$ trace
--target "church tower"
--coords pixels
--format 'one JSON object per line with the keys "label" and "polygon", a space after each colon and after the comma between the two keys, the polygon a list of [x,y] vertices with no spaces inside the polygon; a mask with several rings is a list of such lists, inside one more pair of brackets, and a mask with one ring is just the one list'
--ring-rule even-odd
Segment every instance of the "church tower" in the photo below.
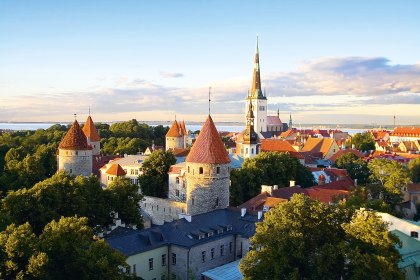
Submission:
{"label": "church tower", "polygon": [[241,149],[243,152],[242,154],[244,158],[252,158],[258,154],[258,145],[257,147],[258,140],[258,136],[254,130],[254,119],[253,108],[252,103],[249,103],[248,111],[247,116],[247,127],[244,133],[243,134],[243,141]]}
{"label": "church tower", "polygon": [[71,174],[76,175],[88,176],[92,174],[92,147],[88,143],[87,139],[80,126],[76,119],[73,124],[61,142],[58,149],[58,171],[64,170]]}
{"label": "church tower", "polygon": [[94,124],[90,115],[89,115],[85,123],[83,128],[83,132],[85,135],[87,139],[87,143],[92,147],[92,152],[94,156],[99,155],[100,155],[100,137],[98,132]]}
{"label": "church tower", "polygon": [[182,125],[180,125],[175,119],[173,123],[166,135],[166,150],[181,149],[185,148],[186,140],[184,138]]}
{"label": "church tower", "polygon": [[230,158],[210,115],[209,115],[200,132],[186,160],[187,169],[186,176],[186,192],[187,214],[194,215],[211,211],[215,209],[221,209],[226,208],[229,204],[230,170]]}
{"label": "church tower", "polygon": [[247,98],[246,105],[246,111],[248,110],[250,102],[252,104],[254,117],[255,117],[255,130],[258,134],[261,132],[267,132],[267,98],[263,94],[261,88],[260,69],[259,60],[258,37],[257,35],[256,51],[255,54],[254,64],[253,79],[252,88],[250,93]]}

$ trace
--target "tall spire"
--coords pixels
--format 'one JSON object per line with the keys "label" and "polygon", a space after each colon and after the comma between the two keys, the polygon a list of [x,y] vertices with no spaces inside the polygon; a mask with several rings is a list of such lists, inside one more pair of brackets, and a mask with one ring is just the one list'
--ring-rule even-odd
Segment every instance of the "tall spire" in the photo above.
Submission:
{"label": "tall spire", "polygon": [[290,112],[289,125],[289,129],[291,129],[293,125],[292,120],[291,114]]}
{"label": "tall spire", "polygon": [[247,126],[243,136],[244,143],[248,143],[255,144],[258,139],[258,137],[255,131],[254,130],[254,116],[252,102],[249,102],[247,117]]}
{"label": "tall spire", "polygon": [[261,88],[260,70],[259,61],[259,57],[258,38],[258,34],[257,36],[256,49],[254,62],[253,79],[251,94],[251,97],[254,98],[262,99],[265,98],[263,95]]}

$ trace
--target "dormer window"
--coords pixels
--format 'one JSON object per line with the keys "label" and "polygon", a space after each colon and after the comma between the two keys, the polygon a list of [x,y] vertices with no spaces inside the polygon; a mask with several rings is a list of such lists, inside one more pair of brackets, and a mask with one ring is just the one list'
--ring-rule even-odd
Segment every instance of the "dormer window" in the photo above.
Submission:
{"label": "dormer window", "polygon": [[232,226],[231,225],[227,225],[229,226],[226,226],[226,231],[231,231],[232,230]]}
{"label": "dormer window", "polygon": [[411,237],[416,238],[418,238],[418,232],[416,231],[411,231]]}
{"label": "dormer window", "polygon": [[202,239],[204,239],[205,238],[205,234],[199,234],[199,240]]}
{"label": "dormer window", "polygon": [[223,233],[223,229],[218,229],[217,232],[219,234]]}
{"label": "dormer window", "polygon": [[208,237],[212,237],[214,233],[212,232],[208,232]]}

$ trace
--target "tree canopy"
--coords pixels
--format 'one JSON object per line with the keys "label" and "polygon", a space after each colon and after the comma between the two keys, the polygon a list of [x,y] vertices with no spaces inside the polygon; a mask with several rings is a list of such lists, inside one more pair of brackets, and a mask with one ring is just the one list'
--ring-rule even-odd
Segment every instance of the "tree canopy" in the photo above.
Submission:
{"label": "tree canopy", "polygon": [[280,187],[288,187],[290,180],[295,180],[297,184],[303,187],[309,187],[315,185],[315,180],[311,172],[299,162],[299,160],[287,153],[269,152],[265,153],[261,153],[252,159],[246,159],[243,164],[241,169],[236,170],[232,170],[231,174],[230,205],[238,205],[259,194],[261,189],[261,185],[277,185]]}
{"label": "tree canopy", "polygon": [[367,211],[357,212],[354,215],[349,211],[313,200],[303,195],[294,195],[289,202],[280,204],[265,214],[263,222],[257,224],[256,233],[251,239],[252,249],[240,262],[240,269],[245,279],[404,279],[398,268],[400,256],[395,246],[398,242],[398,238],[388,232],[386,224],[372,212]]}
{"label": "tree canopy", "polygon": [[352,153],[346,153],[342,155],[336,160],[335,165],[337,168],[346,169],[353,180],[357,180],[357,183],[363,185],[367,183],[369,179],[370,173],[368,166],[368,164],[362,159],[358,157]]}
{"label": "tree canopy", "polygon": [[165,198],[168,194],[168,173],[171,165],[175,164],[176,162],[175,156],[169,151],[156,150],[143,162],[142,169],[142,173],[139,177],[139,182],[143,195]]}
{"label": "tree canopy", "polygon": [[413,182],[414,183],[420,183],[420,157],[410,161],[408,165],[408,166],[410,173],[411,179]]}
{"label": "tree canopy", "polygon": [[357,133],[353,136],[351,140],[351,144],[354,145],[357,150],[364,151],[375,150],[375,141],[372,135],[368,132],[365,132],[361,133]]}

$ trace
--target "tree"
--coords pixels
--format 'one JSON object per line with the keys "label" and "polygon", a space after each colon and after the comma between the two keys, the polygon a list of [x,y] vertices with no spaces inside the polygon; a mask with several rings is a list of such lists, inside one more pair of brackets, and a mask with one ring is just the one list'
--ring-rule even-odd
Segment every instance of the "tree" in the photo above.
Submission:
{"label": "tree", "polygon": [[363,160],[352,153],[345,153],[338,158],[335,163],[335,166],[342,169],[346,169],[353,180],[357,180],[358,184],[359,184],[363,185],[367,183],[369,178],[370,174],[367,163]]}
{"label": "tree", "polygon": [[420,157],[410,161],[408,165],[408,166],[410,173],[411,179],[413,182],[414,183],[420,183]]}
{"label": "tree", "polygon": [[269,185],[277,185],[280,187],[285,187],[289,186],[289,181],[294,180],[303,187],[308,187],[316,184],[312,173],[295,158],[288,153],[269,152],[265,153],[262,153],[251,159],[246,159],[242,166],[242,168],[238,170],[232,170],[231,175],[231,192],[230,205],[238,205],[259,194],[262,184]]}
{"label": "tree", "polygon": [[139,182],[143,195],[165,198],[168,193],[168,174],[170,166],[176,163],[176,160],[172,152],[168,151],[157,150],[152,153],[143,163],[142,168],[142,173],[139,177]]}
{"label": "tree", "polygon": [[353,136],[351,141],[352,145],[354,145],[357,150],[364,151],[375,150],[375,141],[372,135],[368,132],[365,132],[361,133],[357,133]]}
{"label": "tree", "polygon": [[[378,274],[380,279],[402,279],[402,274],[398,269],[398,264],[400,257],[394,245],[398,244],[397,239],[388,232],[386,224],[372,212],[357,213],[352,217],[351,212],[309,198],[303,195],[294,195],[289,202],[280,204],[265,214],[264,221],[257,224],[256,233],[251,239],[252,249],[240,262],[240,269],[245,279],[378,279]],[[375,259],[377,261],[380,271],[375,266]],[[373,234],[370,229],[376,230]]]}
{"label": "tree", "polygon": [[381,195],[384,201],[394,206],[398,203],[402,201],[402,188],[407,186],[410,182],[410,178],[408,168],[402,164],[397,162],[393,160],[383,159],[374,159],[369,162],[368,167],[371,173],[370,178],[372,183],[382,187],[382,191]]}
{"label": "tree", "polygon": [[143,225],[142,217],[141,217],[139,204],[143,197],[139,192],[139,188],[137,185],[131,184],[129,178],[122,178],[118,177],[107,187],[106,191],[109,197],[109,201],[112,205],[111,207],[114,211],[118,212],[119,218],[123,221],[128,224],[135,224],[141,229]]}

